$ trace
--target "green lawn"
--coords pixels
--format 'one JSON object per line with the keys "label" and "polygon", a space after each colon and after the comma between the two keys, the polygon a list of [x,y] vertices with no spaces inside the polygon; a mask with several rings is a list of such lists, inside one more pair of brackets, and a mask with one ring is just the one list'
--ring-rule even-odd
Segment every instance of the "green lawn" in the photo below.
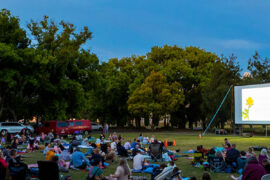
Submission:
{"label": "green lawn", "polygon": [[[165,139],[168,141],[176,140],[176,146],[169,147],[169,149],[180,149],[181,152],[186,150],[195,149],[197,145],[202,145],[207,148],[210,148],[214,146],[221,146],[224,142],[225,136],[219,136],[210,135],[206,136],[201,139],[199,139],[197,134],[189,134],[189,135],[178,133],[166,132],[168,133],[162,132],[158,132],[154,133],[144,133],[144,136],[148,136],[149,138],[153,135],[158,139],[163,141]],[[251,137],[251,138],[235,136],[227,136],[225,137],[229,139],[230,143],[234,143],[237,145],[237,149],[247,151],[248,147],[256,145],[264,146],[268,146],[268,138],[264,137]],[[182,170],[184,176],[190,177],[191,176],[196,176],[198,180],[202,178],[203,169],[197,168],[191,166],[191,161],[184,157],[185,158],[179,158],[176,162],[177,166]],[[36,163],[37,160],[44,160],[43,154],[38,151],[37,152],[26,154],[29,158],[25,158],[25,163]],[[79,180],[83,179],[87,176],[87,172],[79,171],[75,171],[73,170],[66,174],[71,175],[73,180]],[[229,180],[231,174],[211,173],[212,180]],[[119,162],[112,163],[108,168],[104,170],[105,175],[113,174]],[[121,133],[122,137],[126,140],[131,140],[135,137],[138,137],[139,133]],[[132,161],[130,161],[130,166],[132,169]]]}

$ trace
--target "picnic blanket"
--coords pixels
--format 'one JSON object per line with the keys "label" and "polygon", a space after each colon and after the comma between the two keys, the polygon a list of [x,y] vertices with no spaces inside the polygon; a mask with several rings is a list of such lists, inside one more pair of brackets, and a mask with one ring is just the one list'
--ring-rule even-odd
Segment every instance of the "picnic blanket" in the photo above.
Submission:
{"label": "picnic blanket", "polygon": [[144,166],[142,170],[138,170],[132,169],[132,172],[135,173],[148,173],[152,174],[153,173],[153,169],[156,167],[160,167],[159,166],[158,164],[150,164],[146,166]]}

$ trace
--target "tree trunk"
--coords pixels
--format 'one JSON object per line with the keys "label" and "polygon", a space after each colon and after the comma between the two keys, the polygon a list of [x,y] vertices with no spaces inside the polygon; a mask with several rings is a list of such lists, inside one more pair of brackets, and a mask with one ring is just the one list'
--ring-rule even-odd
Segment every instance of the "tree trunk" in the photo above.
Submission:
{"label": "tree trunk", "polygon": [[136,127],[139,128],[141,127],[140,122],[140,118],[136,117],[135,118]]}
{"label": "tree trunk", "polygon": [[189,120],[189,129],[193,129],[193,121]]}
{"label": "tree trunk", "polygon": [[8,106],[8,110],[9,110],[13,117],[13,121],[17,121],[17,117],[15,111]]}

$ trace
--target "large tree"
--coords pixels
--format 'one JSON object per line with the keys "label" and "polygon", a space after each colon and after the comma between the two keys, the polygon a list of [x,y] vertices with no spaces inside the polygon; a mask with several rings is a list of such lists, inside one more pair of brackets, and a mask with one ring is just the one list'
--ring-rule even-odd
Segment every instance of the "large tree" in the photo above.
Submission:
{"label": "large tree", "polygon": [[144,83],[133,92],[128,101],[129,106],[128,107],[131,112],[137,117],[151,117],[152,121],[152,125],[157,126],[161,117],[162,116],[168,114],[177,106],[183,103],[184,98],[183,93],[179,84],[175,82],[171,86],[166,82],[166,78],[160,72],[156,72],[152,71],[150,75],[145,79]]}

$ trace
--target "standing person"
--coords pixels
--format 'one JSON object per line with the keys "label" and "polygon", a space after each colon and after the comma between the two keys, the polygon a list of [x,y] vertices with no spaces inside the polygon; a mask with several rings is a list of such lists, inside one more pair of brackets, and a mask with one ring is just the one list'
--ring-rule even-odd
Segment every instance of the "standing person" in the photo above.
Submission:
{"label": "standing person", "polygon": [[105,134],[108,134],[109,132],[109,126],[107,122],[105,125]]}
{"label": "standing person", "polygon": [[114,175],[110,175],[112,176],[110,177],[117,178],[117,180],[128,180],[130,175],[131,175],[131,172],[127,162],[126,159],[120,159],[119,166],[118,166]]}

